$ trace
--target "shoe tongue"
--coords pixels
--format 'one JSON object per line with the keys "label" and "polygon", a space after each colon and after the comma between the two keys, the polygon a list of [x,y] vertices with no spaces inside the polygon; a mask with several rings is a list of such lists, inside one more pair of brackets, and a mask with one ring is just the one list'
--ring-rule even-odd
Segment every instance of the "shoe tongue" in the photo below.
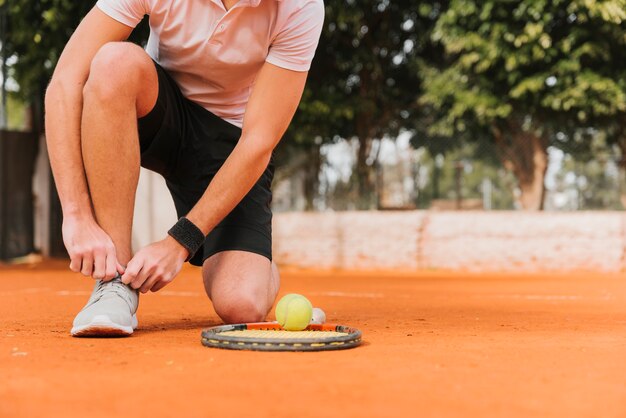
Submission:
{"label": "shoe tongue", "polygon": [[136,297],[136,291],[130,288],[126,285],[122,283],[120,275],[108,282],[101,281],[99,284],[99,299],[109,296],[110,297],[114,296],[111,293],[123,298],[131,307],[136,303],[132,299]]}

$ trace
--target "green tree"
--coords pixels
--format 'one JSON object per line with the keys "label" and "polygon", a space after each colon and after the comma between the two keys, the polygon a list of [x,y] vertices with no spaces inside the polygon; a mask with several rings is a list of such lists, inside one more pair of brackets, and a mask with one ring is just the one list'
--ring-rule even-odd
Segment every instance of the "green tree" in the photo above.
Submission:
{"label": "green tree", "polygon": [[[82,19],[96,3],[91,1],[86,2],[67,0],[0,0],[0,6],[7,7],[8,17],[8,28],[5,48],[8,57],[12,57],[12,63],[9,69],[11,77],[16,80],[19,86],[19,95],[22,100],[35,106],[37,111],[34,119],[42,119],[43,99],[44,93],[64,46]],[[143,22],[133,33],[131,40],[141,42],[147,38],[147,22]]]}
{"label": "green tree", "polygon": [[[416,56],[432,57],[441,56],[441,52],[430,40],[430,34],[438,17],[446,2],[405,0],[391,2],[379,0],[327,2],[325,26],[311,71],[304,97],[289,134],[298,143],[309,149],[341,138],[358,140],[359,145],[353,179],[359,198],[358,207],[364,209],[376,207],[376,158],[371,158],[373,141],[386,135],[394,136],[415,117],[418,107],[416,100],[421,84],[415,62]],[[316,177],[319,167],[310,170]],[[319,164],[319,160],[309,159],[311,163]]]}
{"label": "green tree", "polygon": [[486,135],[496,142],[504,166],[514,172],[521,194],[520,204],[526,209],[542,209],[544,193],[544,178],[547,165],[547,147],[557,131],[588,125],[592,117],[596,120],[613,117],[626,109],[624,78],[618,76],[623,67],[626,0],[545,0],[491,1],[453,0],[448,10],[441,16],[433,33],[433,39],[444,44],[448,59],[443,67],[423,65],[426,90],[420,101],[430,106],[435,115],[429,131],[432,135],[447,136],[459,135],[469,138]]}

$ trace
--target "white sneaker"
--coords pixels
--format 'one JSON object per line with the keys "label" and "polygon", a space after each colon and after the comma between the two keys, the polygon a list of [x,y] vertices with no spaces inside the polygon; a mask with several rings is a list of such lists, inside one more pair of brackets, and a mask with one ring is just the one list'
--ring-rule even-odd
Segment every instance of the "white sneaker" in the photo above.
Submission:
{"label": "white sneaker", "polygon": [[137,291],[122,283],[120,275],[108,282],[98,280],[87,304],[78,314],[74,320],[71,335],[75,337],[93,337],[126,336],[131,335],[138,325],[136,314],[139,296]]}

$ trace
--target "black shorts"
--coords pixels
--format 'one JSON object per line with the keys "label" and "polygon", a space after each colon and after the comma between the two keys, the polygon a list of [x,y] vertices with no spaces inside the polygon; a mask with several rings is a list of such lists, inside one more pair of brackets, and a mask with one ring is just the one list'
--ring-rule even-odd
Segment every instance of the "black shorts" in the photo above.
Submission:
{"label": "black shorts", "polygon": [[[138,121],[142,166],[162,175],[173,198],[178,217],[185,216],[200,199],[212,179],[235,147],[241,135],[241,129],[227,122],[195,103],[185,98],[172,78],[162,67],[155,63],[158,75],[159,87],[158,99],[153,109]],[[241,250],[259,254],[271,260],[271,228],[272,214],[270,205],[272,197],[271,186],[274,168],[271,161],[259,180],[244,198],[219,225],[210,232],[203,246],[189,262],[199,267],[210,255],[227,250]]]}

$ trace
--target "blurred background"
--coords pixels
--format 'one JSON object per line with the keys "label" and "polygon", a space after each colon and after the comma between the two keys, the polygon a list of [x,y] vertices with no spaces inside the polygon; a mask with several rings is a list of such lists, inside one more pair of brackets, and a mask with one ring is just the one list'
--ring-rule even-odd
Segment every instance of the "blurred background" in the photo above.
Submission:
{"label": "blurred background", "polygon": [[[365,211],[375,217],[363,218],[365,224],[377,223],[386,231],[391,222],[413,230],[410,240],[419,242],[406,267],[437,267],[435,261],[424,262],[421,244],[430,214],[459,212],[448,221],[512,227],[522,219],[546,237],[553,236],[555,219],[571,219],[566,224],[579,226],[582,218],[553,217],[563,211],[594,211],[593,231],[573,232],[563,225],[557,234],[567,240],[581,235],[599,242],[623,232],[622,217],[626,199],[626,0],[519,0],[495,1],[327,0],[325,26],[300,108],[275,154],[274,209],[278,223],[276,239],[284,258],[293,263],[292,236],[305,225],[344,222]],[[72,31],[95,2],[64,0],[0,0],[0,30],[2,73],[0,157],[0,259],[9,260],[35,253],[51,256],[64,256],[60,232],[61,214],[47,162],[43,124],[43,96],[56,62]],[[143,171],[137,200],[135,246],[160,238],[175,218],[168,194],[159,177]],[[132,41],[141,44],[148,39],[147,17],[133,34]],[[622,238],[613,244],[623,265]],[[345,233],[334,227],[333,240],[345,240]],[[343,258],[332,266],[354,263]],[[394,220],[415,219],[407,226]],[[367,249],[355,257],[367,258]]]}

